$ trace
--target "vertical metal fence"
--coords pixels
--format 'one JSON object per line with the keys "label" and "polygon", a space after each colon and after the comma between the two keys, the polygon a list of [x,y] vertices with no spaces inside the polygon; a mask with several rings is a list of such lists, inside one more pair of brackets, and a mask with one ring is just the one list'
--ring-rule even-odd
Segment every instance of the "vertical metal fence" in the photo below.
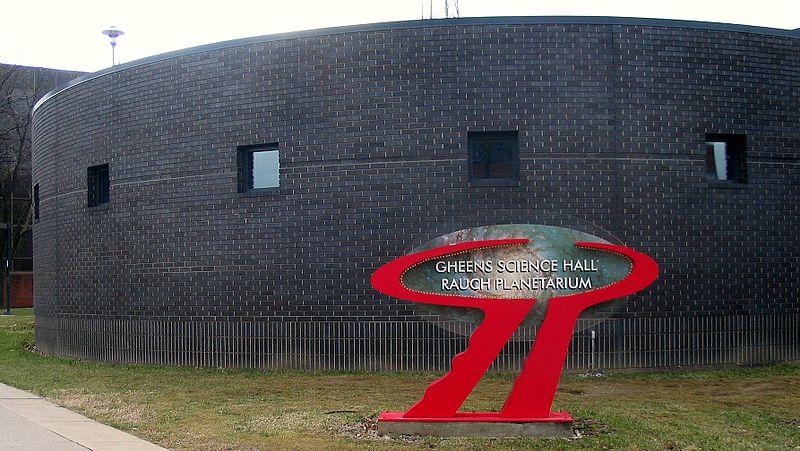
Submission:
{"label": "vertical metal fence", "polygon": [[[140,363],[203,367],[234,367],[270,369],[393,371],[447,371],[453,357],[466,348],[472,325],[457,322],[399,321],[370,322],[282,321],[243,320],[239,321],[193,321],[170,318],[133,320],[105,319],[88,316],[61,316],[36,318],[36,344],[42,352],[84,359],[118,363]],[[613,319],[597,324],[580,319],[566,362],[566,371],[577,372],[625,369],[649,369],[759,364],[800,360],[800,314],[764,314],[735,316]],[[530,349],[536,331],[523,328],[495,361],[493,371],[518,371]]]}

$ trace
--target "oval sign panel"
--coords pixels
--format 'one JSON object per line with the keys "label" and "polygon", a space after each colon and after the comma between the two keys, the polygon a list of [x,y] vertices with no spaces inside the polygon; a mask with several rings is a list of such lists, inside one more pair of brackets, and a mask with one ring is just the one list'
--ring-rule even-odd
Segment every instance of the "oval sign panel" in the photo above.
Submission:
{"label": "oval sign panel", "polygon": [[[549,299],[592,291],[607,287],[628,277],[632,267],[631,259],[619,251],[623,248],[596,236],[580,231],[560,227],[540,225],[494,225],[461,230],[438,237],[415,248],[411,254],[386,265],[372,277],[375,288],[387,294],[423,304],[423,311],[436,314],[443,318],[479,323],[484,316],[478,310],[491,303],[536,300],[522,325],[538,325],[546,312]],[[400,276],[385,271],[393,266],[401,271]]]}
{"label": "oval sign panel", "polygon": [[424,261],[408,269],[402,276],[402,284],[411,290],[426,293],[495,299],[529,299],[546,300],[552,297],[578,293],[604,287],[625,278],[631,270],[630,261],[620,254],[578,246],[577,243],[610,243],[598,237],[579,231],[559,227],[538,225],[496,225],[462,230],[436,238],[414,249],[413,253],[464,243],[513,239],[510,243],[475,249]]}

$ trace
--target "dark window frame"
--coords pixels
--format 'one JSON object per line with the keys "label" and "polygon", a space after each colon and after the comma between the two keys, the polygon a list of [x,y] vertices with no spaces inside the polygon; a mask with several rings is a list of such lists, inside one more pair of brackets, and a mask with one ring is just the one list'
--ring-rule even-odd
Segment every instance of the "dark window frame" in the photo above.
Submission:
{"label": "dark window frame", "polygon": [[[468,132],[468,173],[470,186],[520,186],[520,181],[519,132],[515,130],[513,131],[498,131]],[[482,176],[476,175],[478,162],[477,153],[479,152],[481,144],[502,141],[508,142],[511,146],[510,165],[510,175],[506,177],[493,177],[488,175]],[[482,171],[486,173],[488,169]]]}
{"label": "dark window frame", "polygon": [[33,208],[34,212],[34,223],[38,223],[40,219],[40,191],[39,184],[35,184],[33,187],[33,197],[34,203]]}
{"label": "dark window frame", "polygon": [[748,180],[747,173],[747,138],[745,134],[705,133],[705,143],[722,142],[726,143],[726,174],[727,180],[722,180],[717,177],[716,168],[712,147],[706,144],[706,176],[709,181],[716,184],[739,185],[746,184]]}
{"label": "dark window frame", "polygon": [[[237,189],[239,193],[274,193],[279,191],[281,186],[280,167],[280,159],[279,142],[262,144],[239,146],[237,148]],[[278,186],[274,187],[264,187],[260,188],[254,187],[254,167],[253,169],[254,154],[261,152],[270,152],[272,151],[278,152],[278,166],[277,170]]]}
{"label": "dark window frame", "polygon": [[87,205],[89,208],[101,206],[110,202],[110,170],[108,164],[103,164],[92,166],[87,168]]}

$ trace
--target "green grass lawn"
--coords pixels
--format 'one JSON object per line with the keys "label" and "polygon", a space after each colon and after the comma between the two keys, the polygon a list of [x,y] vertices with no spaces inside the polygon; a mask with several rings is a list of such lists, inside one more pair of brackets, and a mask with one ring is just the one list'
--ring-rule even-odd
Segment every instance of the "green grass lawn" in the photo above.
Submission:
{"label": "green grass lawn", "polygon": [[[450,439],[411,437],[393,440],[377,436],[373,419],[383,410],[404,410],[418,400],[428,383],[440,375],[430,374],[380,373],[327,373],[179,368],[95,364],[33,353],[33,318],[28,310],[17,310],[13,316],[0,316],[0,382],[31,391],[68,408],[171,449],[406,449],[431,448],[454,449],[639,449],[800,450],[800,365],[708,371],[620,374],[603,377],[564,376],[556,400],[556,408],[574,415],[581,439]],[[497,410],[507,395],[512,382],[512,375],[493,375],[481,382],[463,410]]]}

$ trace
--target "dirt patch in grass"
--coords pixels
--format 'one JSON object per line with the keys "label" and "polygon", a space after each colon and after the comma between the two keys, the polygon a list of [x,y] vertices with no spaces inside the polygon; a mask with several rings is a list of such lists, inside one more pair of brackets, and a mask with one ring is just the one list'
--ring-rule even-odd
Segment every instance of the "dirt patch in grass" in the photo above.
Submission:
{"label": "dirt patch in grass", "polygon": [[386,439],[379,434],[377,420],[373,419],[366,419],[361,422],[340,424],[332,427],[329,430],[340,435],[360,440],[376,441]]}
{"label": "dirt patch in grass", "polygon": [[574,421],[573,428],[577,439],[588,437],[595,437],[600,435],[609,433],[609,429],[607,425],[600,421],[595,419],[588,418]]}

